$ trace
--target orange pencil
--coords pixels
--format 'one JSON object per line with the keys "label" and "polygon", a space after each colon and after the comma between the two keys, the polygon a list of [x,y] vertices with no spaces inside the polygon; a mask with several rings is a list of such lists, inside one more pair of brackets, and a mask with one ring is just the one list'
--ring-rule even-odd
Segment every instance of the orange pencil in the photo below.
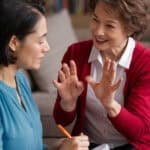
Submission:
{"label": "orange pencil", "polygon": [[67,138],[72,138],[70,134],[62,125],[58,124],[57,126],[64,135],[66,135]]}

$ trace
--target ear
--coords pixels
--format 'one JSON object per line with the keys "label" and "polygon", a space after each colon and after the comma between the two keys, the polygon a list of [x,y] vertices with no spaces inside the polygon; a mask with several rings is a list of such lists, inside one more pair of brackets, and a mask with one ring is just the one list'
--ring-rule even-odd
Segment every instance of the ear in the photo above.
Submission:
{"label": "ear", "polygon": [[132,36],[134,32],[132,31],[133,32],[128,32],[128,37]]}
{"label": "ear", "polygon": [[134,32],[133,29],[129,28],[127,29],[127,33],[126,31],[128,37],[132,35],[133,35]]}
{"label": "ear", "polygon": [[8,45],[10,45],[8,46],[12,49],[11,50],[15,52],[16,51],[19,44],[19,42],[18,38],[14,35],[13,35],[10,40]]}

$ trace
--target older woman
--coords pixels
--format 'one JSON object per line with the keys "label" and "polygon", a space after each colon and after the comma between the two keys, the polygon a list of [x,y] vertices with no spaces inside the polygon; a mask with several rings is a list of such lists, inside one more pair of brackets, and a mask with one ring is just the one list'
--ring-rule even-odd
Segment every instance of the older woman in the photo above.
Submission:
{"label": "older woman", "polygon": [[91,142],[91,146],[106,144],[112,149],[122,150],[125,149],[150,150],[150,66],[150,51],[135,39],[146,29],[147,21],[147,10],[144,0],[90,0],[90,6],[92,9],[91,23],[90,27],[92,35],[92,40],[80,42],[72,45],[69,47],[62,61],[62,68],[59,72],[59,81],[54,81],[54,85],[58,90],[58,97],[55,104],[54,115],[56,122],[64,125],[64,126],[69,124],[76,118],[76,122],[72,134],[77,135],[83,131],[89,136]]}

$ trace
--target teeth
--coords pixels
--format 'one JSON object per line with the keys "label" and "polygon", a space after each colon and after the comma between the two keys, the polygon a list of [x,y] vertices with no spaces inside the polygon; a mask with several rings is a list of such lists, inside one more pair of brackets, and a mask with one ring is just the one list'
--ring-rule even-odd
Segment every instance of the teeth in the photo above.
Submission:
{"label": "teeth", "polygon": [[104,39],[98,39],[96,38],[97,41],[104,42],[106,40]]}
{"label": "teeth", "polygon": [[106,40],[96,40],[99,42],[104,42]]}

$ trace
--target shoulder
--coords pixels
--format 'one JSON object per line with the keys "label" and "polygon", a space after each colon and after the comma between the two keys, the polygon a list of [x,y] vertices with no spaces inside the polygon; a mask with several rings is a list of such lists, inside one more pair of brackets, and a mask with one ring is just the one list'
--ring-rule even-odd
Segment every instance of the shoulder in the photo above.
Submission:
{"label": "shoulder", "polygon": [[16,78],[17,80],[20,84],[21,85],[25,86],[27,89],[27,87],[30,88],[30,86],[26,77],[22,70],[18,70],[16,74]]}
{"label": "shoulder", "polygon": [[91,49],[91,48],[93,45],[93,41],[92,40],[88,40],[86,41],[82,41],[75,43],[71,45],[70,45],[68,49],[74,50],[78,51],[82,49],[83,51]]}
{"label": "shoulder", "polygon": [[25,83],[27,80],[22,70],[18,70],[16,74],[16,79],[22,82],[23,83]]}
{"label": "shoulder", "polygon": [[1,110],[5,108],[3,107],[10,104],[7,104],[10,102],[10,94],[12,97],[11,98],[14,97],[14,90],[10,87],[6,85],[4,84],[6,83],[1,82],[0,85],[0,112],[1,114]]}
{"label": "shoulder", "polygon": [[79,46],[84,47],[88,47],[93,45],[93,41],[91,40],[85,40],[87,41],[82,41],[71,44],[69,47],[81,47]]}
{"label": "shoulder", "polygon": [[[137,59],[141,58],[140,59],[147,57],[145,58],[149,58],[150,56],[150,48],[146,47],[141,43],[140,42],[136,42],[136,44],[133,55],[133,60],[139,58]],[[143,61],[144,61],[144,60],[143,59]]]}
{"label": "shoulder", "polygon": [[93,41],[91,40],[87,40],[89,41],[83,41],[75,43],[69,46],[67,51],[64,56],[63,60],[73,59],[74,60],[78,59],[77,61],[85,59],[85,60],[88,59],[89,56],[93,45]]}
{"label": "shoulder", "polygon": [[136,45],[134,50],[132,59],[131,63],[131,67],[137,66],[135,67],[140,68],[138,67],[147,68],[145,67],[150,68],[149,65],[150,67],[150,49],[146,47],[141,43],[140,42],[136,42]]}
{"label": "shoulder", "polygon": [[131,80],[131,81],[135,81],[139,80],[139,78],[143,80],[148,79],[150,79],[150,66],[149,68],[150,64],[150,49],[145,47],[142,43],[138,42],[136,42],[136,44],[133,54],[132,59],[129,70],[127,70],[127,77],[132,79]]}

